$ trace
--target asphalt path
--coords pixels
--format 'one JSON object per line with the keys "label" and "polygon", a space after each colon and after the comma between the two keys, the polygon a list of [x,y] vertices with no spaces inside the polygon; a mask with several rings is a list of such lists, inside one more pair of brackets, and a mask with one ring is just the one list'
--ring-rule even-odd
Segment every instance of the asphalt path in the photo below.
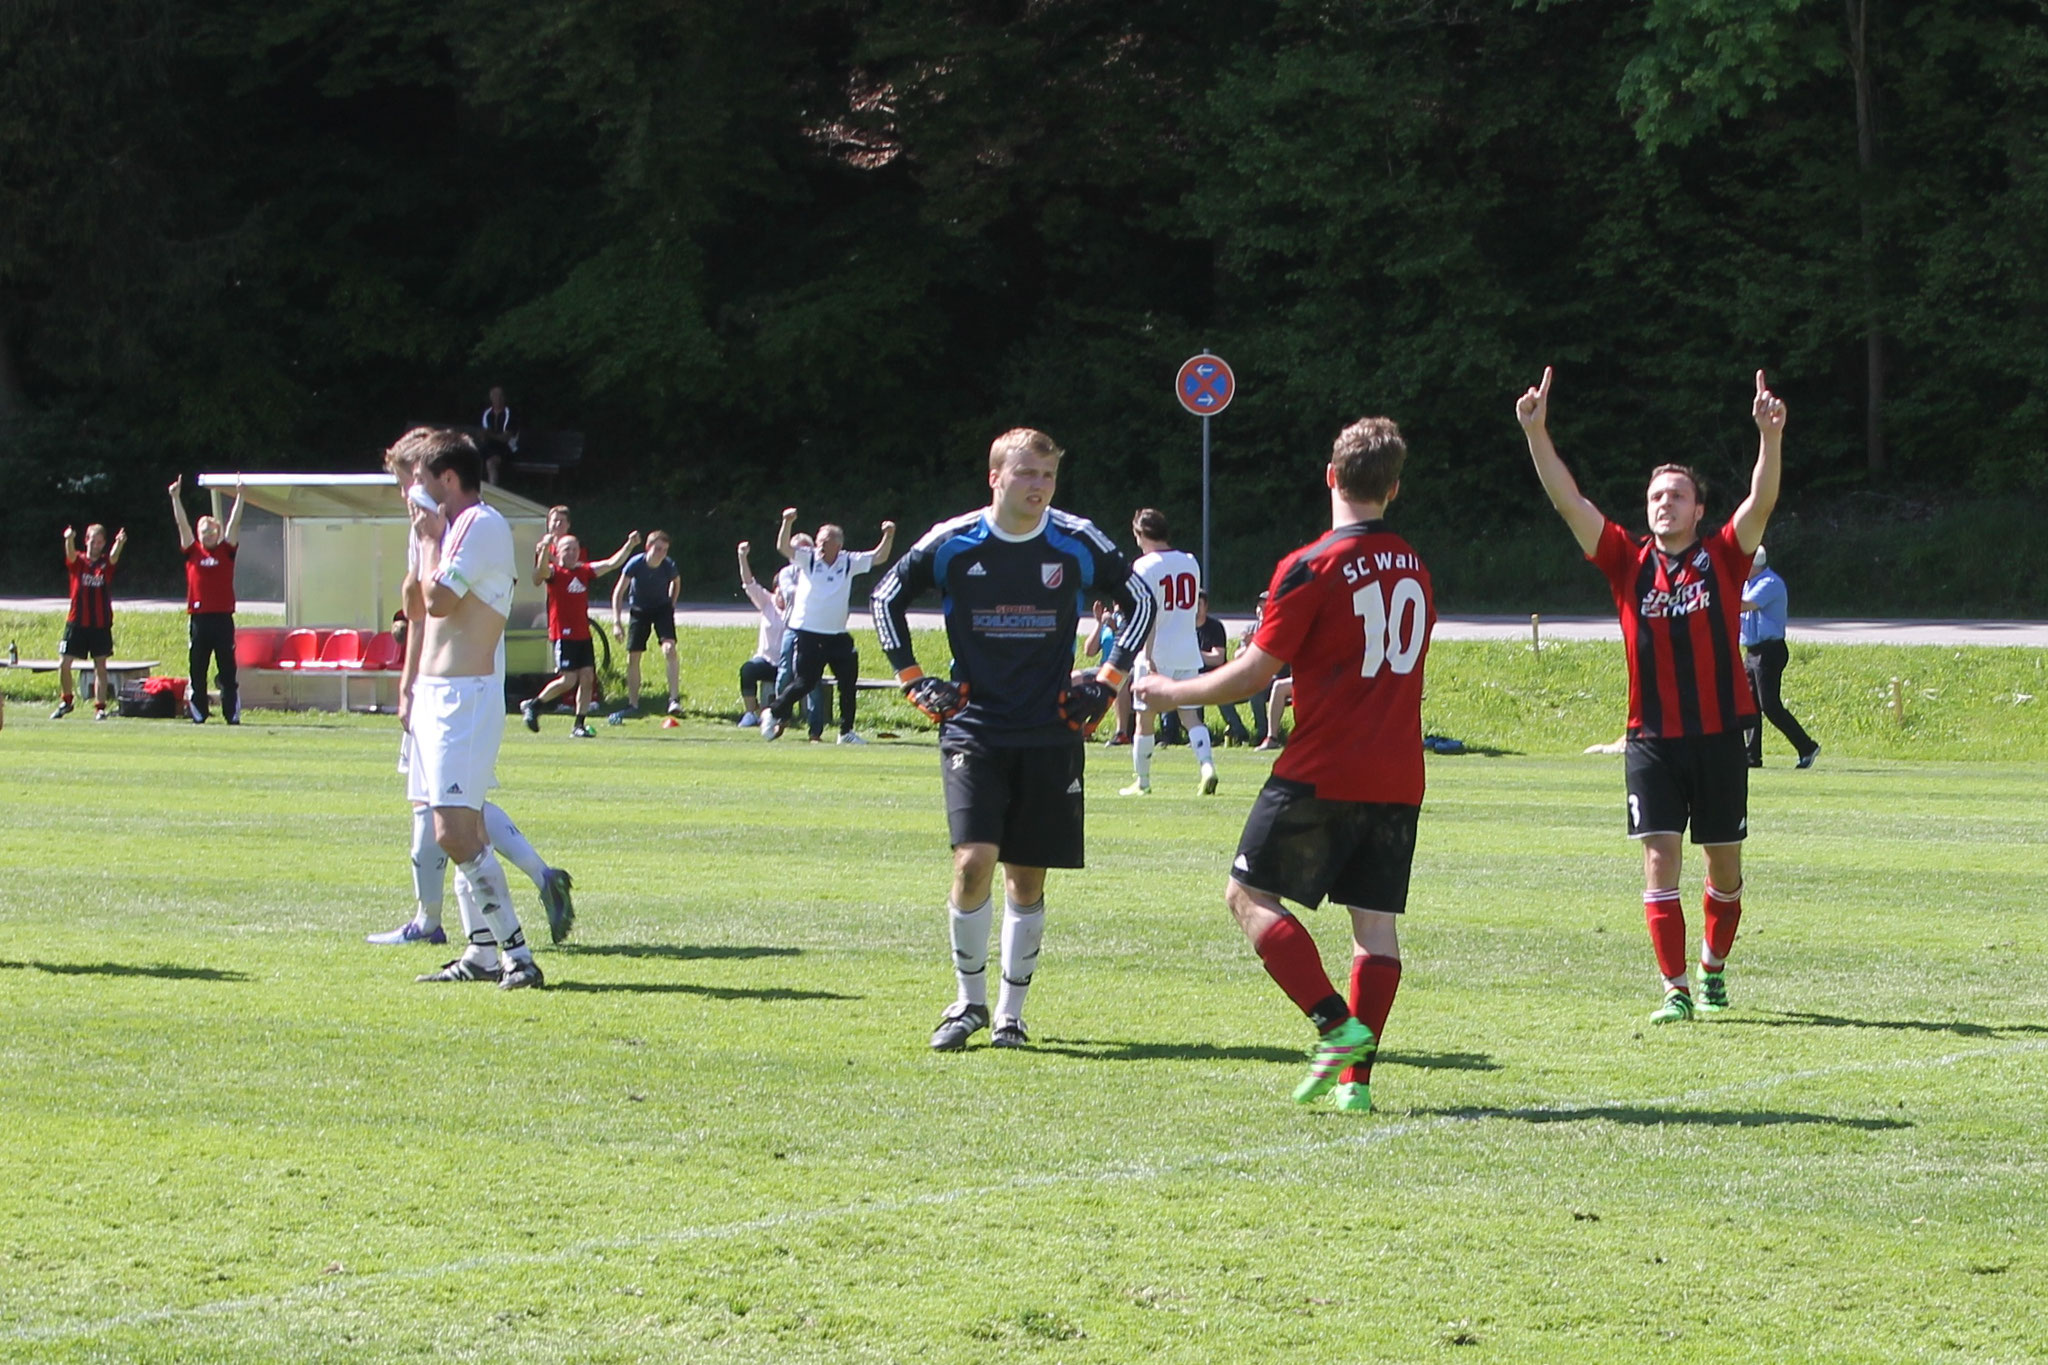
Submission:
{"label": "asphalt path", "polygon": [[[2048,647],[2048,622],[2027,620],[1795,618],[1788,625],[1788,639],[1795,643]],[[1438,640],[1525,640],[1531,638],[1531,617],[1499,615],[1465,615],[1440,618],[1432,638]],[[1619,626],[1614,616],[1562,615],[1541,617],[1539,627],[1543,640],[1620,640]],[[679,625],[749,627],[759,619],[750,604],[690,603],[678,608]],[[0,610],[37,613],[66,611],[67,598],[35,598],[0,598]],[[116,611],[184,611],[183,599],[117,599]],[[937,611],[913,610],[909,615],[913,629],[941,629],[943,624]],[[242,602],[242,611],[258,614],[283,615],[281,602]],[[867,613],[855,612],[849,620],[850,629],[861,632],[873,629]],[[1221,615],[1234,637],[1250,621],[1248,616]],[[596,615],[605,620],[601,606]]]}

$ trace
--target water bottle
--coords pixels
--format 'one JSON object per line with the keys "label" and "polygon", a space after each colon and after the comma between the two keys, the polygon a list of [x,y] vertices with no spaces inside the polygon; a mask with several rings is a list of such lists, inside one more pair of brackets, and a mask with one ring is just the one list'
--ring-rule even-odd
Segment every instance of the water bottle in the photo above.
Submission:
{"label": "water bottle", "polygon": [[11,640],[9,645],[7,661],[10,668],[19,665],[19,652],[16,642]]}

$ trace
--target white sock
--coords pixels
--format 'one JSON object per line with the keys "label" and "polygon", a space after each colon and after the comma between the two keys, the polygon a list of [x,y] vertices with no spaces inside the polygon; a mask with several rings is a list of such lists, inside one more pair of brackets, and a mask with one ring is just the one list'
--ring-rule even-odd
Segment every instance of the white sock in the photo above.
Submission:
{"label": "white sock", "polygon": [[1690,992],[1690,981],[1687,975],[1682,974],[1676,977],[1662,977],[1666,990],[1673,989]]}
{"label": "white sock", "polygon": [[504,811],[492,803],[486,802],[483,812],[486,836],[494,850],[510,861],[540,889],[549,867]]}
{"label": "white sock", "polygon": [[977,908],[965,911],[949,906],[949,926],[959,1003],[987,1007],[986,964],[992,917],[992,899],[985,899]]}
{"label": "white sock", "polygon": [[459,891],[466,887],[477,907],[477,914],[488,929],[499,950],[514,961],[530,960],[531,954],[512,903],[502,866],[491,848],[487,845],[483,852],[470,861],[456,864],[456,878]]}
{"label": "white sock", "polygon": [[1044,930],[1044,902],[1042,898],[1035,905],[1019,906],[1007,898],[1001,933],[1001,983],[996,1018],[1021,1020],[1028,990],[1037,967]]}
{"label": "white sock", "polygon": [[429,932],[441,925],[448,858],[435,841],[431,807],[416,807],[413,812],[413,833],[411,851],[411,866],[417,906],[415,922]]}
{"label": "white sock", "polygon": [[495,937],[483,918],[473,889],[467,880],[458,875],[455,888],[459,914],[466,942],[461,958],[486,971],[499,968],[499,954]]}
{"label": "white sock", "polygon": [[1133,763],[1137,782],[1141,785],[1150,787],[1151,783],[1151,766],[1156,736],[1145,734],[1139,734],[1133,738],[1132,749]]}
{"label": "white sock", "polygon": [[1200,766],[1205,767],[1213,766],[1213,747],[1208,726],[1199,724],[1186,726],[1190,747]]}

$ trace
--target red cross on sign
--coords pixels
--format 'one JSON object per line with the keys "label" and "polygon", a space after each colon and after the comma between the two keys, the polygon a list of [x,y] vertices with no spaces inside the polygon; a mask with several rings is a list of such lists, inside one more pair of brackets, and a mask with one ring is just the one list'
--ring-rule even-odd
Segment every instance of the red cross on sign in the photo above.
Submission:
{"label": "red cross on sign", "polygon": [[1230,404],[1235,394],[1234,374],[1226,362],[1214,355],[1202,354],[1189,359],[1180,367],[1175,384],[1176,396],[1183,407],[1192,414],[1207,417],[1220,413]]}

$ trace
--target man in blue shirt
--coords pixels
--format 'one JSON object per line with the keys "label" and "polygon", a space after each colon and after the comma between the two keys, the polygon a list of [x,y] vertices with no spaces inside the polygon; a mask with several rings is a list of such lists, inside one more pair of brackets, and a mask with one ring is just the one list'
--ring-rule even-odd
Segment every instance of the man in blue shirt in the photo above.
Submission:
{"label": "man in blue shirt", "polygon": [[[657,529],[648,536],[645,550],[626,561],[614,589],[612,608],[614,634],[627,642],[628,661],[624,714],[636,712],[639,708],[642,659],[651,633],[657,640],[665,660],[668,689],[667,715],[674,718],[681,715],[675,609],[680,583],[678,566],[669,556],[670,540],[666,532]],[[622,614],[630,614],[630,625],[622,621]]]}
{"label": "man in blue shirt", "polygon": [[[1810,768],[1820,748],[1783,704],[1780,684],[1789,657],[1785,637],[1788,595],[1783,579],[1767,565],[1766,551],[1760,546],[1754,554],[1752,571],[1742,594],[1741,640],[1744,647],[1746,672],[1763,714],[1791,742],[1798,756],[1797,768]],[[1746,731],[1749,767],[1762,768],[1762,721]]]}

